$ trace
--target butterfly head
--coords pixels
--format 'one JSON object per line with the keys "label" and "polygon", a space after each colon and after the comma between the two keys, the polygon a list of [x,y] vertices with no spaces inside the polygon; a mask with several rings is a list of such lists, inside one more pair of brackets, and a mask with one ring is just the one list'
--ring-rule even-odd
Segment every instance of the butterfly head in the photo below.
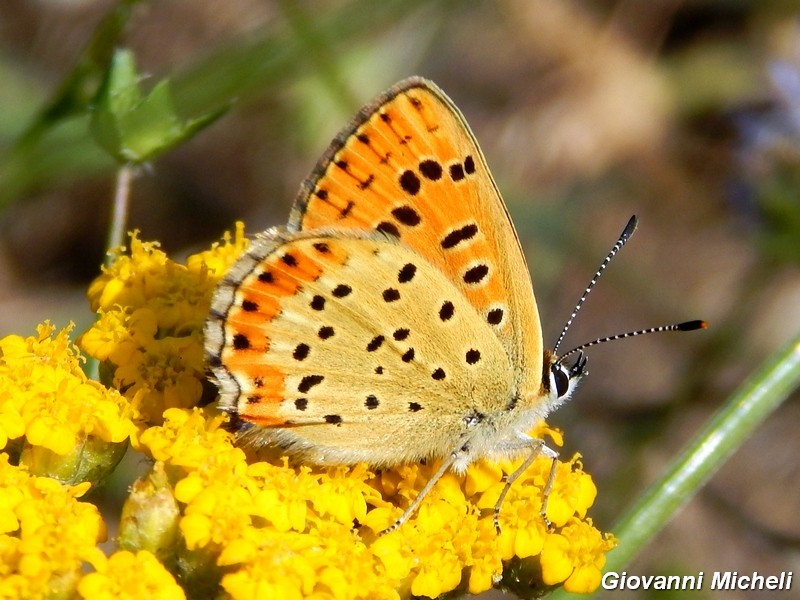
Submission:
{"label": "butterfly head", "polygon": [[587,358],[583,352],[579,352],[577,359],[572,364],[568,364],[563,360],[567,356],[559,357],[550,351],[546,351],[544,359],[543,385],[548,395],[550,409],[552,410],[558,407],[569,399],[580,381],[589,372],[586,370]]}

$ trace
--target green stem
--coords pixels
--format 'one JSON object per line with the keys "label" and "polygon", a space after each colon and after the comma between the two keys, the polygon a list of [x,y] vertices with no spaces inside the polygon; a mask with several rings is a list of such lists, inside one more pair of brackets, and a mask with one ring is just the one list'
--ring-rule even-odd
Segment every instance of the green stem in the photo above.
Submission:
{"label": "green stem", "polygon": [[[107,250],[111,250],[123,245],[126,231],[129,208],[129,200],[131,183],[135,167],[130,164],[125,164],[118,169],[116,181],[115,191],[107,242]],[[111,255],[107,253],[105,261],[106,266],[109,266],[113,259]]]}
{"label": "green stem", "polygon": [[[620,572],[630,562],[700,489],[722,465],[782,403],[800,384],[800,334],[788,344],[765,361],[739,388],[676,459],[670,464],[661,480],[653,484],[611,529],[619,540],[619,546],[609,553],[605,571]],[[551,598],[564,598],[573,596],[558,590]]]}

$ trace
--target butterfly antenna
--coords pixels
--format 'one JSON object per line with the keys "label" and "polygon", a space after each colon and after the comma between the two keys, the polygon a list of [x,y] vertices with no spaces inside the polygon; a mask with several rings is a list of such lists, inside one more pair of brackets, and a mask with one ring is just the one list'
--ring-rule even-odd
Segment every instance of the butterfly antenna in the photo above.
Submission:
{"label": "butterfly antenna", "polygon": [[586,348],[611,341],[647,334],[669,331],[690,331],[707,328],[708,324],[702,320],[694,320],[681,323],[648,328],[600,338],[590,341],[570,350],[558,358],[558,363],[563,362],[566,358],[575,353],[580,352]]}
{"label": "butterfly antenna", "polygon": [[[633,234],[639,222],[635,214],[630,219],[611,250],[601,264],[581,296],[560,334],[553,349],[553,354],[557,354],[558,349],[573,321],[596,283],[610,262],[627,242]],[[633,334],[626,334],[620,337],[626,337]]]}

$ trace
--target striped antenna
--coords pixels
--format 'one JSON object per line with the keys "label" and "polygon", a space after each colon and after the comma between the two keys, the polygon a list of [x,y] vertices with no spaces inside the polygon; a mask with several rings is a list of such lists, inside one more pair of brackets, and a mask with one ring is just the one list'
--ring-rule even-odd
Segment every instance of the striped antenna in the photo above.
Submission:
{"label": "striped antenna", "polygon": [[581,345],[568,351],[562,356],[558,358],[557,363],[562,363],[566,358],[575,353],[592,346],[607,342],[646,334],[669,331],[690,331],[707,328],[708,324],[702,320],[695,320],[681,323],[648,328],[610,336],[599,338]]}
{"label": "striped antenna", "polygon": [[[610,262],[627,242],[633,234],[639,222],[635,214],[629,220],[623,231],[614,245],[598,269],[581,296],[568,320],[564,326],[553,348],[553,354],[557,355],[557,351],[567,332],[586,299],[596,283]],[[626,337],[635,333],[620,335],[620,337]],[[645,332],[638,332],[634,335],[637,335]]]}

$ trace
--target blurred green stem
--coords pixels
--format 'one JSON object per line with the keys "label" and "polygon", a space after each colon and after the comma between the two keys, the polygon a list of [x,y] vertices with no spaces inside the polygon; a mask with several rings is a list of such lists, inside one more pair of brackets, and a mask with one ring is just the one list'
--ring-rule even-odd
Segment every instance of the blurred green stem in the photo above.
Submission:
{"label": "blurred green stem", "polygon": [[[135,166],[129,163],[121,166],[117,173],[114,199],[112,207],[111,219],[106,248],[110,251],[123,245],[124,237],[126,232],[129,207],[129,200],[131,183],[134,173]],[[112,255],[108,252],[105,259],[105,265],[109,266],[113,259]]]}
{"label": "blurred green stem", "polygon": [[[766,419],[800,384],[800,334],[786,346],[767,359],[763,365],[745,381],[678,457],[671,463],[662,479],[651,486],[638,501],[611,529],[619,540],[619,546],[609,553],[605,571],[621,571],[663,528],[699,490],[728,458],[739,448]],[[573,596],[558,590],[551,597],[564,598]]]}

